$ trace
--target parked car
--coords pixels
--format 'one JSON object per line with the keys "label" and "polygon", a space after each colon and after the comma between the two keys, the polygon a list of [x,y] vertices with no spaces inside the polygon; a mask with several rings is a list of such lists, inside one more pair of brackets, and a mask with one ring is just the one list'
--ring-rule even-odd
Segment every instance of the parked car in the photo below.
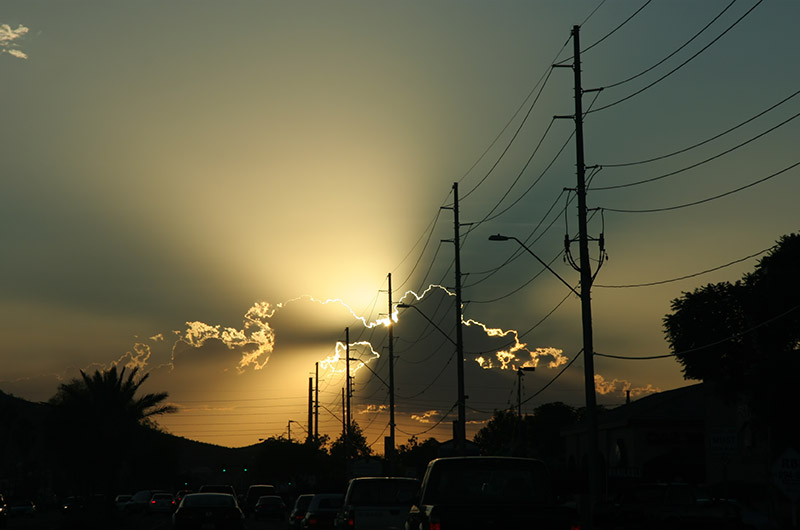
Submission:
{"label": "parked car", "polygon": [[361,477],[350,480],[344,499],[343,504],[336,518],[336,525],[337,529],[370,530],[398,529],[403,528],[406,517],[420,486],[420,481],[414,478],[394,477]]}
{"label": "parked car", "polygon": [[148,505],[147,510],[148,513],[172,513],[175,509],[175,501],[173,495],[169,493],[154,493],[151,498]]}
{"label": "parked car", "polygon": [[322,494],[315,494],[312,498],[301,524],[302,529],[315,530],[323,529],[327,530],[335,528],[334,523],[336,516],[342,505],[344,498],[344,494],[326,493]]}
{"label": "parked car", "polygon": [[259,497],[253,509],[254,518],[258,519],[269,519],[282,521],[286,519],[287,513],[287,508],[285,503],[281,497],[276,495],[267,495]]}
{"label": "parked car", "polygon": [[204,530],[208,529],[219,530],[240,530],[244,528],[245,517],[235,497],[227,493],[215,493],[204,492],[186,494],[177,509],[172,516],[172,525],[175,530]]}
{"label": "parked car", "polygon": [[10,516],[22,516],[33,517],[36,513],[36,506],[34,502],[30,500],[12,500],[8,506],[8,511]]}
{"label": "parked car", "polygon": [[263,496],[275,495],[276,491],[274,485],[259,484],[249,485],[246,493],[242,507],[246,514],[252,513],[259,498]]}
{"label": "parked car", "polygon": [[302,523],[309,505],[314,496],[313,494],[301,494],[296,499],[290,512],[288,522],[290,530],[297,530],[302,528]]}

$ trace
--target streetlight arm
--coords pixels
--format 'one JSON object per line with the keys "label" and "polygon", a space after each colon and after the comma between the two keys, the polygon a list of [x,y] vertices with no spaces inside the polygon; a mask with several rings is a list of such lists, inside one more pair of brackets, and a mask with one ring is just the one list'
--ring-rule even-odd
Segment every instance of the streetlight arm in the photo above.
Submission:
{"label": "streetlight arm", "polygon": [[549,271],[555,276],[575,294],[580,297],[580,294],[565,280],[544,261],[540,258],[521,241],[517,237],[511,236],[505,236],[500,234],[490,235],[488,239],[491,241],[502,241],[513,240],[515,241],[538,261]]}
{"label": "streetlight arm", "polygon": [[410,304],[399,303],[394,307],[399,308],[410,308],[414,309],[422,316],[433,326],[441,333],[454,345],[457,346],[457,343],[445,332],[423,312],[419,308],[415,306]]}

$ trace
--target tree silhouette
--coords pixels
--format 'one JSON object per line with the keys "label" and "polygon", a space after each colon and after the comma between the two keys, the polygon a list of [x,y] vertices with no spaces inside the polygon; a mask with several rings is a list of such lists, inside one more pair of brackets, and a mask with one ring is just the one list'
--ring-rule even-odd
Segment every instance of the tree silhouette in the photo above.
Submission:
{"label": "tree silhouette", "polygon": [[51,403],[66,410],[77,409],[92,416],[93,421],[101,420],[102,423],[113,422],[123,427],[141,424],[155,426],[151,418],[160,415],[177,412],[177,408],[163,403],[168,397],[167,392],[151,393],[139,397],[135,395],[150,375],[146,374],[136,380],[139,368],[135,367],[125,376],[125,367],[118,373],[115,365],[106,371],[97,370],[90,376],[81,370],[81,379],[74,378],[68,383],[60,385],[58,392]]}
{"label": "tree silhouette", "polygon": [[[347,453],[350,458],[362,458],[372,456],[372,449],[368,444],[363,432],[357,422],[352,421],[350,426],[349,449]],[[342,432],[338,438],[331,443],[330,452],[331,456],[338,458],[343,458],[345,454],[345,436]]]}
{"label": "tree silhouette", "polygon": [[790,422],[783,417],[786,410],[798,410],[800,399],[795,389],[797,374],[800,366],[800,235],[790,234],[781,238],[773,249],[759,261],[753,272],[734,283],[709,284],[672,301],[672,313],[664,317],[664,329],[673,353],[682,365],[685,378],[712,382],[722,396],[730,400],[743,399],[752,411],[752,419],[757,428],[770,427],[772,444],[800,444],[800,435]]}
{"label": "tree silhouette", "polygon": [[56,394],[49,402],[52,412],[49,423],[50,452],[55,459],[56,468],[61,469],[64,486],[76,493],[112,493],[124,476],[132,476],[147,458],[149,449],[144,441],[145,432],[158,427],[152,419],[156,416],[176,412],[176,407],[164,403],[168,396],[166,392],[137,395],[142,385],[148,379],[149,373],[137,378],[139,371],[136,367],[126,374],[126,367],[118,372],[116,366],[104,371],[97,370],[90,376],[81,370],[80,377],[60,385]]}

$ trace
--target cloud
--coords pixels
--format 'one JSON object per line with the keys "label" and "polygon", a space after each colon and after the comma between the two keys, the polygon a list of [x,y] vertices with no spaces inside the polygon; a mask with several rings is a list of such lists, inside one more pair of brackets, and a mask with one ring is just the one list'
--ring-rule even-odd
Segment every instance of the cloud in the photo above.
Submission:
{"label": "cloud", "polygon": [[441,414],[438,410],[429,410],[419,414],[411,414],[411,419],[419,422],[427,424],[432,423],[432,419]]}
{"label": "cloud", "polygon": [[632,399],[643,395],[661,392],[660,388],[656,387],[649,383],[643,387],[633,387],[631,383],[625,380],[615,379],[608,381],[600,374],[595,374],[595,388],[597,393],[601,395],[607,395],[612,396],[614,395],[625,396],[626,391],[630,391]]}
{"label": "cloud", "polygon": [[15,41],[25,35],[29,32],[29,28],[20,25],[15,29],[11,28],[8,24],[0,24],[0,53],[8,53],[8,54],[21,59],[26,59],[28,58],[27,54],[17,48],[17,43]]}
{"label": "cloud", "polygon": [[198,321],[186,322],[186,331],[178,332],[179,340],[189,346],[198,349],[203,347],[206,341],[214,339],[219,341],[231,350],[237,350],[241,356],[237,365],[237,370],[242,371],[247,367],[251,367],[257,370],[264,369],[269,359],[269,354],[273,351],[275,340],[275,334],[268,321],[274,313],[269,303],[263,302],[258,302],[249,309],[244,317],[243,327],[239,329],[217,325],[211,325]]}
{"label": "cloud", "polygon": [[389,409],[388,405],[380,404],[382,405],[368,404],[364,409],[358,412],[358,414],[372,414],[384,412]]}

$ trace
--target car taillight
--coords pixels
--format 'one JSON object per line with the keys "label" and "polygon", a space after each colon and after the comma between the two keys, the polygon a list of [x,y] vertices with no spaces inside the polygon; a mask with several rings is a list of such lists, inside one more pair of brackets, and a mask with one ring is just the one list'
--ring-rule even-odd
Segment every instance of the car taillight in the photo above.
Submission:
{"label": "car taillight", "polygon": [[150,503],[152,504],[156,504],[156,501],[155,500],[151,500]]}

